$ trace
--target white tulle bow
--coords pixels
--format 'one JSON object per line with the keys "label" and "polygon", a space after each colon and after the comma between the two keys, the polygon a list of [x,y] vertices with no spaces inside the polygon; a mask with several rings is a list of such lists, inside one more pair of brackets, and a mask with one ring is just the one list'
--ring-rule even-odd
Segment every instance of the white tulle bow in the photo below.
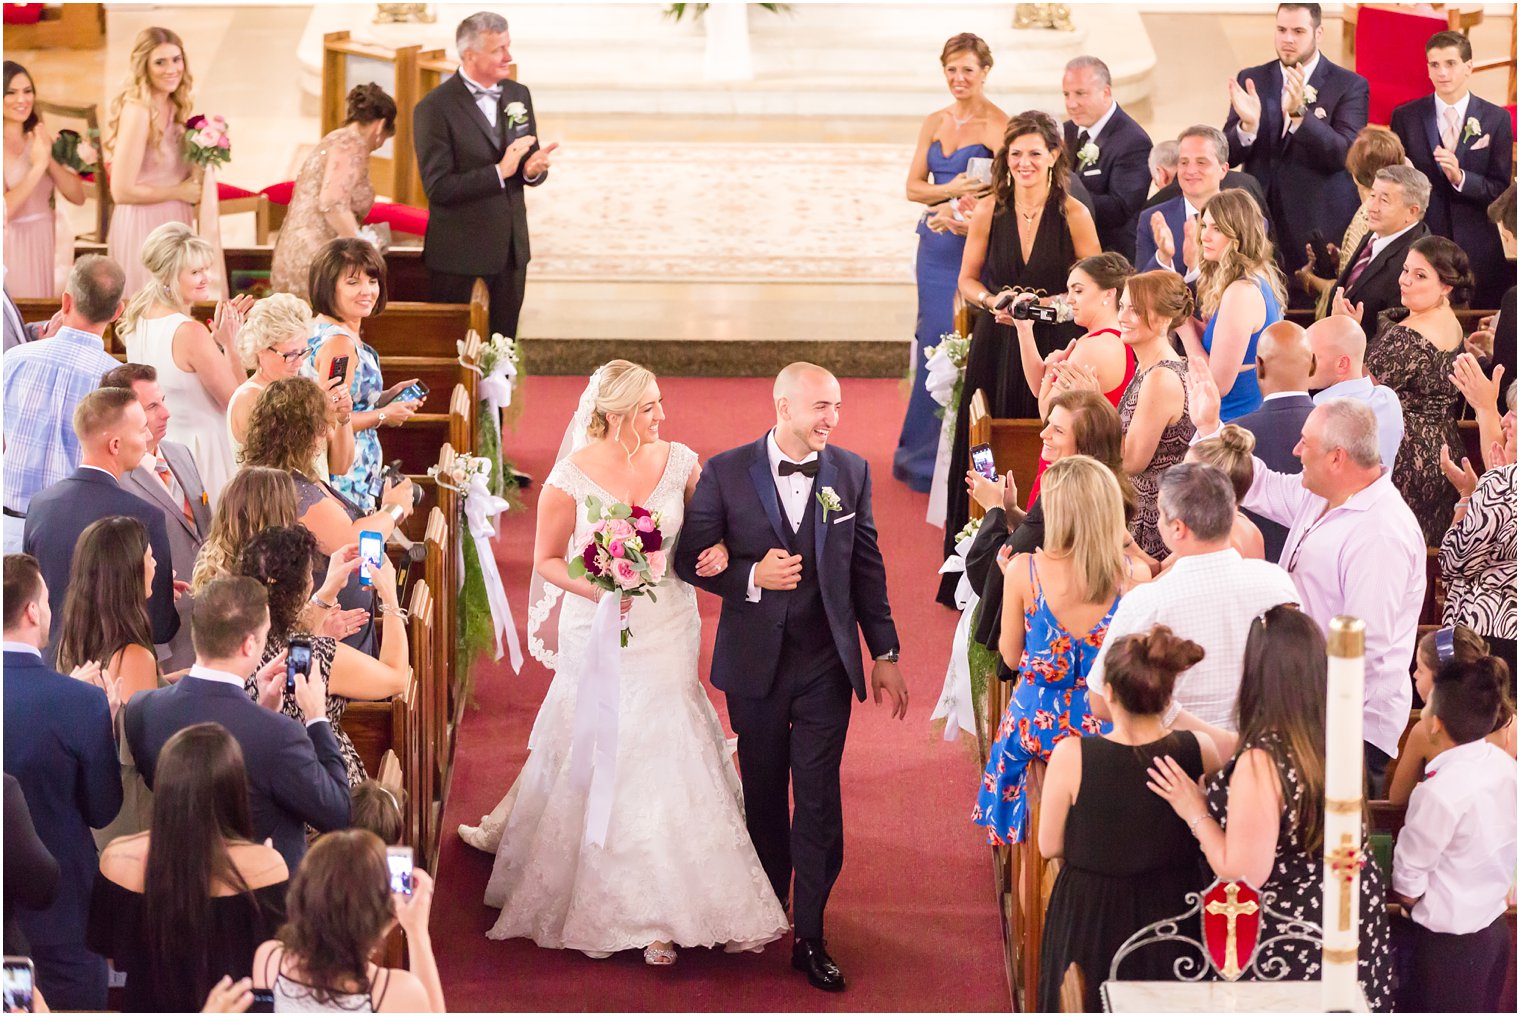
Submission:
{"label": "white tulle bow", "polygon": [[940,698],[931,717],[931,723],[940,719],[945,719],[944,740],[955,741],[962,729],[973,736],[977,734],[969,661],[969,644],[972,618],[979,600],[967,575],[965,557],[975,536],[967,536],[958,542],[953,553],[941,567],[940,574],[962,573],[955,594],[955,603],[962,612],[953,637],[952,652]]}
{"label": "white tulle bow", "polygon": [[483,576],[488,604],[492,618],[496,644],[494,659],[501,660],[503,653],[503,637],[504,633],[514,672],[520,672],[523,657],[514,621],[491,544],[499,527],[498,516],[510,507],[508,502],[490,492],[487,473],[477,472],[471,475],[464,493],[463,509],[470,534],[474,541]]}
{"label": "white tulle bow", "polygon": [[926,359],[924,387],[939,406],[945,407],[949,405],[961,368],[955,365],[942,344],[936,350],[934,354]]}

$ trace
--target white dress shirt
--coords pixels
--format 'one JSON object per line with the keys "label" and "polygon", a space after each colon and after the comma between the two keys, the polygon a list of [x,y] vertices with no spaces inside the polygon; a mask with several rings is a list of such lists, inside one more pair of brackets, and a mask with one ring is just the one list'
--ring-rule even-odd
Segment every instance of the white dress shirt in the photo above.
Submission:
{"label": "white dress shirt", "polygon": [[[1263,395],[1263,403],[1277,399],[1289,397],[1309,397],[1309,391],[1286,391],[1267,393]],[[1195,430],[1195,439],[1193,443],[1196,443],[1197,439]]]}
{"label": "white dress shirt", "polygon": [[[1310,83],[1320,61],[1321,54],[1317,49],[1315,54],[1308,64],[1302,66],[1306,90]],[[1295,133],[1299,125],[1292,122],[1291,115],[1292,111],[1285,108],[1282,110],[1283,120],[1283,134]],[[1237,135],[1242,144],[1248,146],[1253,145],[1259,133],[1248,133],[1237,123]],[[1286,93],[1286,78],[1284,74],[1284,88],[1279,97],[1279,103],[1281,107],[1283,97]]]}
{"label": "white dress shirt", "polygon": [[[1083,127],[1079,124],[1076,124],[1078,136],[1084,131],[1088,133],[1090,141],[1096,143],[1099,136],[1108,123],[1113,117],[1118,106],[1116,101],[1111,101],[1110,105],[1106,112],[1094,122],[1091,127]],[[1073,162],[1079,153],[1073,153],[1072,157]]]}
{"label": "white dress shirt", "polygon": [[0,647],[0,651],[7,652],[27,653],[35,656],[41,659],[42,655],[40,649],[33,645],[26,643],[5,640]]}
{"label": "white dress shirt", "polygon": [[1426,544],[1419,524],[1385,471],[1376,481],[1347,499],[1340,507],[1326,511],[1328,501],[1304,488],[1301,476],[1278,473],[1253,456],[1254,478],[1242,506],[1288,528],[1281,561],[1298,591],[1300,607],[1328,633],[1330,620],[1342,614],[1360,618],[1365,624],[1364,739],[1393,758],[1408,721],[1413,694],[1409,672],[1426,585]]}
{"label": "white dress shirt", "polygon": [[[246,691],[245,679],[233,673],[215,669],[196,663],[189,668],[187,676],[210,682],[220,683],[235,686],[241,693]],[[327,716],[321,716],[306,720],[305,725],[309,727],[315,724],[328,722]]]}
{"label": "white dress shirt", "polygon": [[1384,474],[1391,472],[1405,432],[1402,406],[1397,395],[1391,388],[1374,384],[1370,377],[1365,376],[1340,382],[1315,394],[1312,399],[1317,407],[1334,398],[1351,398],[1366,403],[1372,410],[1377,421],[1379,450]]}
{"label": "white dress shirt", "polygon": [[1469,934],[1486,928],[1504,912],[1516,865],[1516,762],[1502,749],[1482,738],[1444,751],[1427,764],[1427,778],[1414,788],[1408,804],[1406,822],[1396,841],[1393,862],[1393,885],[1396,892],[1419,899],[1411,912],[1412,920],[1431,931],[1449,934]]}
{"label": "white dress shirt", "polygon": [[1141,585],[1123,596],[1086,680],[1090,689],[1103,690],[1106,653],[1120,636],[1148,632],[1155,624],[1165,624],[1180,636],[1203,646],[1205,658],[1181,674],[1176,685],[1168,721],[1184,708],[1204,722],[1234,731],[1234,710],[1240,682],[1246,641],[1253,618],[1274,606],[1300,600],[1293,582],[1279,566],[1264,561],[1243,559],[1234,548],[1179,558],[1169,571],[1150,583]]}
{"label": "white dress shirt", "polygon": [[1403,235],[1420,223],[1422,219],[1418,219],[1402,229],[1385,237],[1373,232],[1370,243],[1372,252],[1369,263],[1377,258],[1381,252],[1399,237]]}
{"label": "white dress shirt", "polygon": [[[780,476],[780,466],[783,461],[795,461],[800,464],[815,461],[819,453],[811,452],[801,460],[793,460],[781,450],[772,430],[768,436],[766,446],[771,473],[781,508],[794,531],[799,530],[808,506],[808,498],[812,495],[813,478],[800,473],[793,473],[785,477]],[[751,566],[747,594],[748,601],[756,602],[760,600],[762,591],[755,581],[756,564]]]}
{"label": "white dress shirt", "polygon": [[[1460,146],[1462,135],[1465,131],[1467,112],[1471,96],[1471,92],[1464,92],[1463,96],[1454,104],[1449,104],[1443,101],[1439,96],[1435,96],[1437,136],[1440,136],[1445,116],[1445,110],[1449,108],[1456,111],[1457,136],[1456,144]],[[1460,174],[1455,189],[1461,191],[1466,179],[1465,169]]]}
{"label": "white dress shirt", "polygon": [[[1174,236],[1174,260],[1163,262],[1158,251],[1154,258],[1155,264],[1162,269],[1175,272],[1175,259],[1181,257],[1184,236]],[[1184,229],[1187,223],[1195,221],[1200,212],[1184,194]],[[1184,281],[1194,284],[1201,276],[1201,268],[1196,265],[1185,272]]]}

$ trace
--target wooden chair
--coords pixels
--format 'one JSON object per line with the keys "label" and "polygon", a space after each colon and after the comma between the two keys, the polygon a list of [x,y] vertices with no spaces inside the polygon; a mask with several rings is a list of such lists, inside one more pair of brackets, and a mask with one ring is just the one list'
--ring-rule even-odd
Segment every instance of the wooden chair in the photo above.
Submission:
{"label": "wooden chair", "polygon": [[[1410,5],[1364,4],[1351,3],[1343,6],[1343,63],[1368,79],[1372,87],[1369,123],[1386,124],[1388,115],[1397,104],[1429,93],[1430,85],[1424,69],[1423,46],[1430,36],[1444,29],[1468,34],[1485,19],[1482,8],[1463,10],[1460,5],[1439,3],[1423,5],[1428,10],[1410,9]],[[1516,105],[1515,30],[1511,26],[1509,59],[1498,57],[1474,61],[1474,72],[1508,68],[1506,105]]]}
{"label": "wooden chair", "polygon": [[[38,100],[35,107],[47,120],[52,129],[66,128],[75,130],[96,149],[97,159],[89,176],[84,179],[86,197],[94,199],[96,207],[95,228],[91,233],[80,234],[79,239],[105,244],[114,205],[110,192],[108,169],[105,162],[103,141],[97,104],[74,105]],[[7,28],[7,44],[15,45],[9,37],[11,31]]]}
{"label": "wooden chair", "polygon": [[[1038,420],[993,419],[988,412],[985,392],[979,389],[972,394],[969,412],[969,441],[972,446],[984,443],[991,445],[995,464],[1000,473],[1010,473],[1018,489],[1021,501],[1027,498],[1033,487],[1042,445],[1039,435],[1044,423]],[[970,506],[971,517],[980,518],[984,513],[981,507],[973,500]],[[950,477],[950,483],[964,482],[960,477]]]}

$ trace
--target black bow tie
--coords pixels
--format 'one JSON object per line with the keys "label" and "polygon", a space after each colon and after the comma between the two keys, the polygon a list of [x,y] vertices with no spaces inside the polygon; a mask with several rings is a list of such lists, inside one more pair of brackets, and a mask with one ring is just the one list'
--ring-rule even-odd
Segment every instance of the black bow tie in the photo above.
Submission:
{"label": "black bow tie", "polygon": [[790,461],[782,461],[779,465],[778,474],[783,477],[798,473],[810,478],[816,477],[820,465],[816,458],[806,462],[798,463]]}

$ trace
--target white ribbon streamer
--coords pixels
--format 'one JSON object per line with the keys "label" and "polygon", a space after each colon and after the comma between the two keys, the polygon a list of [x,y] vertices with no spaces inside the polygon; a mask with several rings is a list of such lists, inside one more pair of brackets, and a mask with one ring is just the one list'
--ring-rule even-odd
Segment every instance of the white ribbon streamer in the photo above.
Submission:
{"label": "white ribbon streamer", "polygon": [[494,660],[501,660],[503,653],[503,636],[505,632],[513,672],[520,672],[523,656],[514,621],[493,551],[492,540],[496,534],[499,514],[510,507],[507,501],[490,493],[485,473],[474,473],[464,494],[463,508],[470,534],[474,541],[483,576],[488,605],[492,618],[496,644]]}
{"label": "white ribbon streamer", "polygon": [[942,407],[948,407],[952,397],[955,384],[962,369],[957,367],[946,352],[942,343],[932,356],[926,358],[924,386],[936,403]]}
{"label": "white ribbon streamer", "polygon": [[621,596],[610,591],[599,599],[592,621],[577,688],[569,775],[574,786],[586,794],[586,810],[582,846],[605,846],[609,826],[616,771],[620,685]]}
{"label": "white ribbon streamer", "polygon": [[955,553],[946,559],[939,574],[961,572],[961,578],[955,591],[955,603],[962,612],[953,637],[952,652],[940,698],[931,717],[931,723],[943,718],[945,722],[944,737],[946,741],[956,740],[962,729],[973,736],[977,734],[969,661],[969,643],[971,623],[979,599],[966,573],[965,556],[974,538],[967,536],[956,545]]}

